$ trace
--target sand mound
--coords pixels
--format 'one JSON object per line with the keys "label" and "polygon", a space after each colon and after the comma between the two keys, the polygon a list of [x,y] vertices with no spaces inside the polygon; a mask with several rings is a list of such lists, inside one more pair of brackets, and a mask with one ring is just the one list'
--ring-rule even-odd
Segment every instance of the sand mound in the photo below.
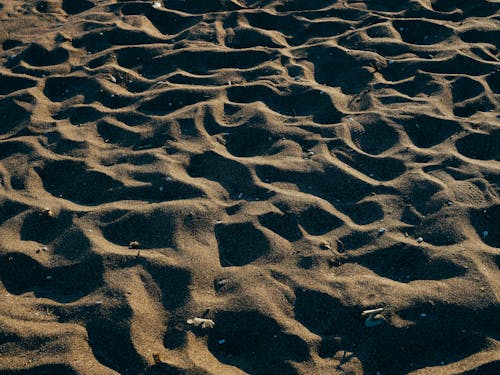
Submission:
{"label": "sand mound", "polygon": [[54,0],[42,1],[0,0],[0,374],[500,374],[500,240],[499,3],[493,0],[317,1],[299,0],[192,0],[140,1]]}

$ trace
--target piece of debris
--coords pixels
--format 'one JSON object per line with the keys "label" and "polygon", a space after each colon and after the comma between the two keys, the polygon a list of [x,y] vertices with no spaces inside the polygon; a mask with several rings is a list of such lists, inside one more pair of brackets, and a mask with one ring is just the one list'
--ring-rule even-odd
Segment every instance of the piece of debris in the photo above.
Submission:
{"label": "piece of debris", "polygon": [[158,9],[162,8],[162,4],[159,2],[153,2],[152,6],[154,9]]}
{"label": "piece of debris", "polygon": [[138,249],[140,247],[140,243],[137,241],[133,241],[129,243],[129,249]]}
{"label": "piece of debris", "polygon": [[186,324],[193,325],[196,327],[200,327],[202,329],[209,329],[214,328],[215,324],[214,320],[208,319],[195,317],[194,319],[188,319]]}
{"label": "piece of debris", "polygon": [[363,316],[367,316],[367,318],[365,322],[365,326],[370,328],[373,327],[380,325],[385,319],[384,318],[381,314],[384,310],[383,306],[380,308],[367,310],[363,311],[361,315]]}

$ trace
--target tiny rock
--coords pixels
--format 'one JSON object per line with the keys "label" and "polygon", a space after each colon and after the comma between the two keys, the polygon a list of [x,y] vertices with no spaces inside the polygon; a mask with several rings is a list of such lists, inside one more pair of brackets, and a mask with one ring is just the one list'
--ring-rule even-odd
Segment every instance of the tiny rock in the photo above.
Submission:
{"label": "tiny rock", "polygon": [[327,241],[322,241],[320,244],[320,248],[323,249],[327,250],[331,250],[332,247],[331,247],[330,243],[326,242]]}
{"label": "tiny rock", "polygon": [[137,241],[133,241],[129,243],[129,249],[138,249],[140,247],[140,243]]}
{"label": "tiny rock", "polygon": [[51,218],[55,216],[53,211],[49,208],[45,208],[41,211],[41,215],[47,218]]}
{"label": "tiny rock", "polygon": [[195,317],[194,319],[189,319],[187,320],[187,324],[192,325],[196,327],[200,327],[202,329],[210,329],[215,327],[215,323],[213,320],[209,319]]}
{"label": "tiny rock", "polygon": [[160,354],[158,353],[153,353],[153,360],[155,364],[156,365],[160,365],[164,363],[164,362],[161,358]]}
{"label": "tiny rock", "polygon": [[385,233],[386,232],[386,228],[383,227],[379,229],[378,234],[381,235]]}
{"label": "tiny rock", "polygon": [[158,9],[162,8],[162,4],[159,2],[153,2],[152,6],[154,9]]}
{"label": "tiny rock", "polygon": [[423,238],[422,237],[418,237],[416,241],[418,242],[416,243],[422,243],[423,242]]}

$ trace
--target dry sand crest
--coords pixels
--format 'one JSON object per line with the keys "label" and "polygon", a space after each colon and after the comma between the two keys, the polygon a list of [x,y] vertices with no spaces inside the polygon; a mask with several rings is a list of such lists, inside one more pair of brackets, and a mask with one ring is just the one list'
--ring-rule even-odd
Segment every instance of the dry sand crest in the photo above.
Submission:
{"label": "dry sand crest", "polygon": [[0,0],[0,374],[500,374],[500,244],[499,1],[489,0],[336,1],[328,0],[194,0],[138,1],[56,0],[40,1]]}

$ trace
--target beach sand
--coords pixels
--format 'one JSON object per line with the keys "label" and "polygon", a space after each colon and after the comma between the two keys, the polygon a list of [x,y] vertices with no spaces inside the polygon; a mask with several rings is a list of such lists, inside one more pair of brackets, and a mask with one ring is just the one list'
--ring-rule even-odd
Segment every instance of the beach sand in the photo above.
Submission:
{"label": "beach sand", "polygon": [[0,374],[214,374],[321,374],[500,374],[500,59],[500,2],[492,0],[343,0],[167,0],[163,1],[69,0],[30,1],[0,0]]}

